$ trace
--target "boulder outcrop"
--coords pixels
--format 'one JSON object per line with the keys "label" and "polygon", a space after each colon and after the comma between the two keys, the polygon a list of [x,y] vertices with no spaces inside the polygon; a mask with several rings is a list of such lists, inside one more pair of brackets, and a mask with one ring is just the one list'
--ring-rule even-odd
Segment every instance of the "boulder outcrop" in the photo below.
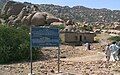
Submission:
{"label": "boulder outcrop", "polygon": [[9,1],[7,2],[6,2],[1,11],[1,15],[18,15],[22,9],[25,5],[22,3],[13,1]]}

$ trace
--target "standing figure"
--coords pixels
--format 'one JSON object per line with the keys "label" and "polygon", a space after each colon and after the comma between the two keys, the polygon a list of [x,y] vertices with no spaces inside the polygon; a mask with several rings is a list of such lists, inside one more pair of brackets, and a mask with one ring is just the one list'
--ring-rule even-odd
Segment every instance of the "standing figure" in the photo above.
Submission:
{"label": "standing figure", "polygon": [[109,48],[111,52],[110,60],[112,61],[116,61],[119,60],[118,56],[118,52],[120,48],[120,47],[116,45],[116,42],[112,42],[112,43],[109,47]]}
{"label": "standing figure", "polygon": [[106,44],[105,51],[107,61],[111,60],[110,59],[111,53],[109,47],[111,45],[108,44],[107,46]]}
{"label": "standing figure", "polygon": [[86,50],[90,50],[90,43],[86,43]]}

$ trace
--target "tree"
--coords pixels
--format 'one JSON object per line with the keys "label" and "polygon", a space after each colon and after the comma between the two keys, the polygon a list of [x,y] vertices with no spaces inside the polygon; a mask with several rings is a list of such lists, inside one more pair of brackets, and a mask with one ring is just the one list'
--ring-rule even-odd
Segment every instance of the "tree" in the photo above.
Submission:
{"label": "tree", "polygon": [[[29,60],[30,56],[30,49],[29,51],[30,47],[30,38],[29,31],[22,28],[21,27],[17,28],[5,26],[0,26],[0,63],[5,63],[16,62]],[[38,50],[33,50],[33,59],[37,59],[37,57],[39,56],[38,52],[39,54]]]}

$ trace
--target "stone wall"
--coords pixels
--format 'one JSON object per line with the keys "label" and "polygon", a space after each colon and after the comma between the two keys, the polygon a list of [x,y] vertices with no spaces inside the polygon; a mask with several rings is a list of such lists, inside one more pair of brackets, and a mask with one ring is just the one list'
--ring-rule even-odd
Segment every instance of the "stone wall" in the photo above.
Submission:
{"label": "stone wall", "polygon": [[90,43],[94,42],[95,33],[86,33],[80,32],[82,33],[72,32],[61,32],[60,35],[60,37],[64,43],[79,43],[92,42]]}

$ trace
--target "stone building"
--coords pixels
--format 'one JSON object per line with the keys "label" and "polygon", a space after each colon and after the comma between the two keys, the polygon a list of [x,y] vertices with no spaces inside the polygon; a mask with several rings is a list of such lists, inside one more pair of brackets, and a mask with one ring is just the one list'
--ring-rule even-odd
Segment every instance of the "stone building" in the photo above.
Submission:
{"label": "stone building", "polygon": [[97,35],[93,32],[72,32],[66,31],[68,32],[64,31],[61,31],[60,34],[60,36],[62,43],[66,44],[70,44],[81,45],[83,43],[88,43],[86,42],[90,43],[94,42],[94,37]]}

